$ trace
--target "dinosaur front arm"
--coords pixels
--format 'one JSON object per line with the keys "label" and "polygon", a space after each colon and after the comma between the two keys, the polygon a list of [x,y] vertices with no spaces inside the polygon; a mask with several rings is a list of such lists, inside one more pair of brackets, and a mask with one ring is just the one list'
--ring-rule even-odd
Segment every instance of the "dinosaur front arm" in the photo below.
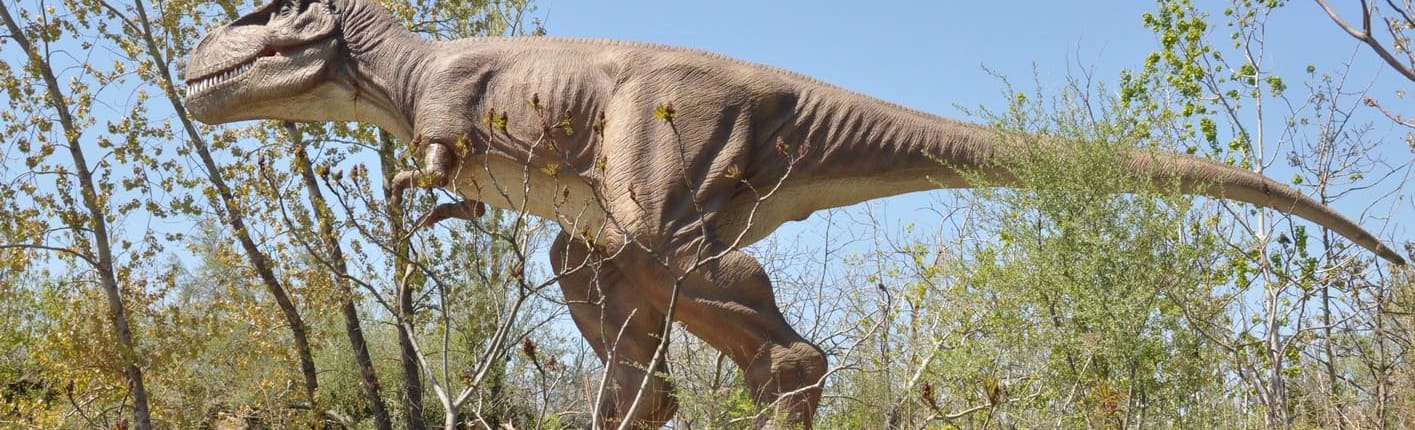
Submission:
{"label": "dinosaur front arm", "polygon": [[[422,142],[423,138],[419,135],[414,141],[414,147],[423,150],[425,167],[412,170],[406,170],[395,174],[390,183],[390,206],[401,208],[403,201],[403,194],[410,188],[433,188],[447,185],[452,174],[459,164],[456,151],[447,144],[440,141]],[[414,230],[422,229],[449,218],[471,220],[481,216],[487,211],[483,202],[472,200],[464,200],[459,202],[439,204],[418,223]]]}

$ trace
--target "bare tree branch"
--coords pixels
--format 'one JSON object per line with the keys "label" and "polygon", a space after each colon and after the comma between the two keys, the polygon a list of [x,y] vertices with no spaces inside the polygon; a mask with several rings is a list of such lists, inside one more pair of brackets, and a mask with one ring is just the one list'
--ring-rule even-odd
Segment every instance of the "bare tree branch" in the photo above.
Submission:
{"label": "bare tree branch", "polygon": [[1354,38],[1367,45],[1390,66],[1407,79],[1415,82],[1415,68],[1397,58],[1378,40],[1373,36],[1371,23],[1372,17],[1371,9],[1366,0],[1361,0],[1362,11],[1361,28],[1356,28],[1345,20],[1333,9],[1329,6],[1326,0],[1314,0],[1338,26]]}

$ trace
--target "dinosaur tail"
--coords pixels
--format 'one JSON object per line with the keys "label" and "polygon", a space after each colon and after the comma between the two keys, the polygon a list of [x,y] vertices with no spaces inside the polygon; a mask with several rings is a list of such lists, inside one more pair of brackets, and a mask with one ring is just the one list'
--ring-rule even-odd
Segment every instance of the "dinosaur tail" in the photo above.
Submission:
{"label": "dinosaur tail", "polygon": [[1177,183],[1182,193],[1240,201],[1279,211],[1306,219],[1331,229],[1359,245],[1372,251],[1382,258],[1403,266],[1406,262],[1401,256],[1354,222],[1330,208],[1290,187],[1259,174],[1198,157],[1147,151],[1138,153],[1126,161],[1125,168],[1144,177],[1149,177],[1160,183]]}

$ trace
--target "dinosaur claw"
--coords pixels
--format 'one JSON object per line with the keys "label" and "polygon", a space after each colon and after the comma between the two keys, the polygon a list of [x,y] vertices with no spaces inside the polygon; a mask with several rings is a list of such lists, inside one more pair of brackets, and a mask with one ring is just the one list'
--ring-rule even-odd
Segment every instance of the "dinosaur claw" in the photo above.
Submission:
{"label": "dinosaur claw", "polygon": [[434,225],[443,220],[451,218],[461,219],[470,221],[483,216],[486,212],[486,205],[480,201],[472,200],[464,200],[459,202],[449,203],[444,203],[437,206],[422,219],[415,228],[416,231]]}
{"label": "dinosaur claw", "polygon": [[401,207],[403,196],[407,189],[413,186],[416,182],[419,172],[415,171],[403,171],[396,174],[389,183],[389,203],[391,207]]}
{"label": "dinosaur claw", "polygon": [[401,207],[404,193],[411,188],[431,188],[444,186],[447,182],[447,175],[440,169],[432,169],[424,170],[420,169],[398,172],[389,183],[390,195],[390,206]]}

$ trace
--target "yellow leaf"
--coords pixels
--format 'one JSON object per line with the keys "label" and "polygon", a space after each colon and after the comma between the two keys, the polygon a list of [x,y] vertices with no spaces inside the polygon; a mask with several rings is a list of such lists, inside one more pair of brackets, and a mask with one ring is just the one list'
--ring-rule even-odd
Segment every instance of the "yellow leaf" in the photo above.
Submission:
{"label": "yellow leaf", "polygon": [[728,167],[724,175],[726,177],[730,179],[739,179],[742,173],[740,169],[737,165],[733,164]]}

